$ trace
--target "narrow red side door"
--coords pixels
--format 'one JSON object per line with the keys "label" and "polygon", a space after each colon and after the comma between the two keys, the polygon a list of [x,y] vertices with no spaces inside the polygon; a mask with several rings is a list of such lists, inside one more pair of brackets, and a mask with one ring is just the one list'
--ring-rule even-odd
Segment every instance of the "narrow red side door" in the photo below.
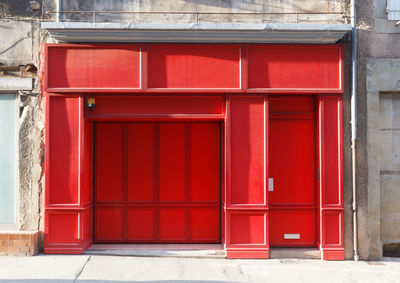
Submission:
{"label": "narrow red side door", "polygon": [[155,243],[220,243],[220,122],[136,122],[134,123],[96,123],[95,144],[96,167],[95,190],[95,243],[138,243],[142,242]]}
{"label": "narrow red side door", "polygon": [[310,97],[300,98],[269,98],[269,199],[270,221],[270,246],[293,246],[298,247],[307,246],[311,247],[317,245],[317,219],[316,170],[316,148],[314,100]]}

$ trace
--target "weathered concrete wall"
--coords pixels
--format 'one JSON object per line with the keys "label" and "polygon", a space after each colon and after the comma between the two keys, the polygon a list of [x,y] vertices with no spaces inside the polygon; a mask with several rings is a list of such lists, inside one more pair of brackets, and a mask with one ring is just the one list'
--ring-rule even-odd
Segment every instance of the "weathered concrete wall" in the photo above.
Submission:
{"label": "weathered concrete wall", "polygon": [[382,256],[382,244],[400,244],[400,207],[398,204],[400,197],[399,193],[400,183],[400,91],[400,59],[379,59],[372,58],[367,61],[367,71],[366,75],[367,91],[367,115],[368,175],[368,209],[369,217],[368,221],[369,243],[369,258],[378,258]]}
{"label": "weathered concrete wall", "polygon": [[[0,63],[8,67],[12,66],[16,67],[16,71],[10,73],[6,72],[0,74],[1,78],[15,77],[19,76],[18,66],[32,65],[32,68],[22,76],[33,77],[35,86],[32,91],[19,91],[20,106],[19,129],[19,187],[17,190],[18,206],[18,213],[17,226],[20,231],[36,231],[40,230],[42,216],[41,210],[43,206],[42,197],[42,153],[43,149],[42,140],[42,133],[44,118],[42,103],[40,97],[40,86],[36,70],[39,65],[39,53],[41,41],[41,35],[40,24],[38,20],[42,13],[41,4],[42,1],[24,1],[18,0],[0,1]],[[18,93],[18,88],[14,90]]]}
{"label": "weathered concrete wall", "polygon": [[20,18],[26,18],[41,17],[41,4],[42,0],[0,0],[0,18],[4,18],[8,17],[13,18],[17,17]]}
{"label": "weathered concrete wall", "polygon": [[[394,222],[388,225],[384,214],[381,215],[381,184],[387,187],[387,177],[381,177],[378,149],[370,146],[374,144],[380,144],[381,141],[376,139],[374,133],[375,129],[374,123],[379,120],[379,92],[389,90],[384,88],[376,90],[378,94],[371,94],[371,88],[379,87],[370,85],[370,81],[378,81],[373,76],[380,76],[382,82],[388,80],[393,86],[397,82],[392,65],[393,58],[400,58],[400,31],[393,21],[387,21],[386,6],[386,1],[376,0],[357,1],[358,17],[358,73],[357,77],[358,87],[358,102],[359,108],[358,123],[359,135],[357,143],[357,174],[359,209],[358,213],[359,219],[359,236],[360,254],[362,258],[376,259],[381,257],[381,231],[385,235],[397,233]],[[389,68],[379,68],[379,71],[373,72],[373,67],[367,68],[367,62],[379,64],[381,58],[391,59],[384,62]],[[394,203],[383,203],[386,210],[398,209],[393,207]],[[390,197],[397,198],[396,194],[389,193]],[[385,189],[386,199],[389,191]],[[367,106],[368,99],[371,103]],[[366,83],[369,76],[369,84]]]}
{"label": "weathered concrete wall", "polygon": [[[262,0],[253,0],[249,1],[243,0],[116,0],[112,1],[106,0],[65,0],[61,2],[61,7],[63,11],[97,11],[96,18],[96,22],[113,21],[148,22],[190,23],[199,22],[203,23],[210,22],[235,22],[258,23],[278,22],[295,23],[305,23],[309,22],[320,23],[343,23],[348,19],[345,17],[347,8],[346,0],[327,0],[315,1],[293,0],[289,1],[275,0],[268,1]],[[93,21],[93,17],[92,13],[86,13],[74,14],[66,13],[61,15],[63,20],[84,21]],[[45,11],[55,11],[56,7],[54,0],[43,0],[45,7],[50,8]],[[120,11],[131,12],[124,14],[117,14],[107,13],[107,11]]]}

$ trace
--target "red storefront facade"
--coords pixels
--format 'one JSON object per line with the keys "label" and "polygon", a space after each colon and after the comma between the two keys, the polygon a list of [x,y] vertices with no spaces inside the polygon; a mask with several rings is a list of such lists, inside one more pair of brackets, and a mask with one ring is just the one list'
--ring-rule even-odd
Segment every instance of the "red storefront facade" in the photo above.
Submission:
{"label": "red storefront facade", "polygon": [[241,44],[46,44],[45,49],[44,95],[46,100],[46,124],[45,253],[80,253],[95,243],[222,243],[228,258],[269,258],[270,247],[313,247],[319,249],[324,260],[344,260],[342,112],[343,78],[343,46],[339,44],[309,45]]}

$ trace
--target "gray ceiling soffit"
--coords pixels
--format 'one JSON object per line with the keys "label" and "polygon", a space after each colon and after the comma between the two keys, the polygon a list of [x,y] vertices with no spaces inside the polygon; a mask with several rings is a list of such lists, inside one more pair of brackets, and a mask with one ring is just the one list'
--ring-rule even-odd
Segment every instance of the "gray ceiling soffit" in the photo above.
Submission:
{"label": "gray ceiling soffit", "polygon": [[102,23],[60,22],[44,22],[41,27],[48,32],[51,37],[60,42],[132,42],[151,42],[196,43],[326,43],[335,43],[342,38],[347,32],[351,30],[351,26],[344,24],[166,24]]}

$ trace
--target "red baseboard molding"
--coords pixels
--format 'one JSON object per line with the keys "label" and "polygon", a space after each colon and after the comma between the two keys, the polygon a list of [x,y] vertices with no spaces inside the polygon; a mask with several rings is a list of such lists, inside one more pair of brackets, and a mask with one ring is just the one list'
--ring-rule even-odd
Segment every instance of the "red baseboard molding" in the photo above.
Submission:
{"label": "red baseboard molding", "polygon": [[226,257],[229,259],[268,259],[269,257],[269,251],[268,249],[264,250],[231,250],[227,249],[226,252]]}
{"label": "red baseboard molding", "polygon": [[44,254],[81,254],[87,249],[91,246],[93,245],[93,241],[91,238],[90,240],[82,241],[80,245],[61,245],[63,244],[58,245],[54,244],[45,246],[44,249]]}
{"label": "red baseboard molding", "polygon": [[336,250],[328,249],[321,249],[321,259],[323,260],[340,261],[344,260],[344,249],[334,249]]}

